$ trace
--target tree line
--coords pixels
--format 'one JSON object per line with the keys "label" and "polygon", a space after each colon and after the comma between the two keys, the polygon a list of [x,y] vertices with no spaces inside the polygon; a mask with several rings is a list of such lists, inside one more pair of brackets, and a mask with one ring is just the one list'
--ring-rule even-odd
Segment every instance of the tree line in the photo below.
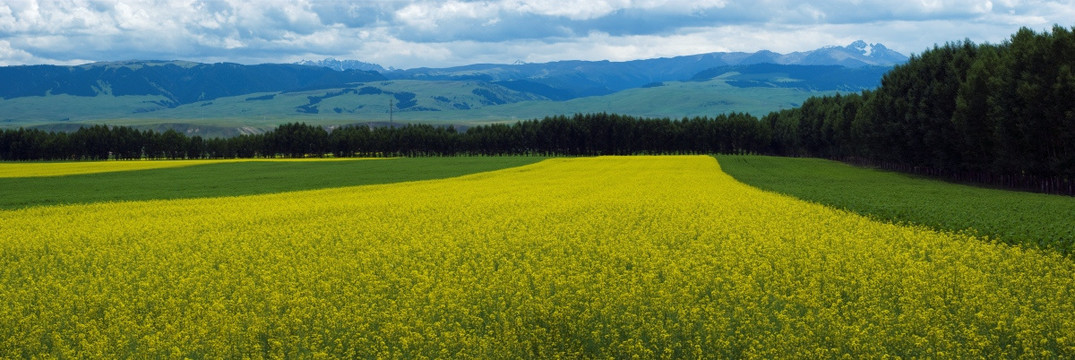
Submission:
{"label": "tree line", "polygon": [[97,125],[70,132],[50,132],[34,129],[16,129],[0,130],[0,160],[185,159],[232,158],[316,157],[330,156],[341,157],[498,155],[530,154],[579,156],[682,153],[761,153],[767,151],[768,130],[756,117],[743,113],[722,114],[715,117],[696,117],[677,120],[641,118],[604,113],[549,117],[510,124],[489,124],[458,131],[455,127],[412,124],[395,127],[348,126],[332,129],[301,123],[288,123],[262,134],[249,134],[226,138],[205,138],[187,135],[171,130],[160,132],[149,130],[141,131],[130,127]]}
{"label": "tree line", "polygon": [[1056,26],[1050,32],[1038,33],[1024,27],[1002,44],[974,44],[968,40],[934,47],[887,72],[876,90],[807,99],[800,107],[771,113],[760,119],[745,113],[678,119],[653,119],[603,113],[548,117],[509,124],[489,124],[458,131],[455,127],[414,124],[398,127],[350,126],[332,129],[291,122],[262,134],[207,139],[170,130],[162,132],[96,125],[68,133],[26,129],[0,130],[0,160],[70,160],[338,156],[429,156],[530,154],[553,155],[606,155],[692,153],[749,153],[821,157],[955,179],[1054,192],[1074,193],[1071,180],[1075,179],[1075,30]]}

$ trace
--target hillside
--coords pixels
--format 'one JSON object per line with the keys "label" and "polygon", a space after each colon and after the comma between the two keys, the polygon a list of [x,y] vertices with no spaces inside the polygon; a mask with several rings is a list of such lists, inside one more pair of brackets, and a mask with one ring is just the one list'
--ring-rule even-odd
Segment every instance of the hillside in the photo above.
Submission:
{"label": "hillside", "polygon": [[537,64],[480,64],[440,69],[386,70],[379,65],[350,60],[307,61],[302,64],[205,64],[177,61],[134,61],[65,66],[44,65],[0,67],[0,103],[0,128],[34,127],[68,132],[86,124],[126,125],[157,130],[176,129],[192,135],[223,136],[265,131],[283,122],[299,121],[330,126],[355,123],[408,122],[471,124],[537,118],[552,115],[592,112],[614,112],[627,115],[677,118],[687,116],[714,115],[733,111],[760,114],[795,107],[811,96],[873,89],[890,66],[904,57],[881,46],[861,42],[844,47],[830,47],[808,52],[783,55],[765,51],[754,53],[717,53],[622,62],[598,61],[565,61]]}
{"label": "hillside", "polygon": [[866,89],[872,89],[880,86],[882,77],[892,69],[890,67],[870,66],[851,68],[835,65],[780,65],[769,63],[718,67],[705,70],[695,75],[691,81],[705,81],[720,77],[732,86],[743,88],[756,88],[760,87],[779,88],[788,88],[812,91],[834,91],[855,92]]}
{"label": "hillside", "polygon": [[[630,89],[608,95],[555,101],[490,83],[461,81],[424,81],[404,80],[354,84],[350,87],[289,92],[258,93],[226,97],[147,112],[128,112],[160,97],[140,96],[113,97],[109,96],[87,97],[61,95],[0,100],[0,108],[36,115],[35,121],[1,120],[0,126],[28,126],[51,130],[76,130],[79,126],[102,123],[160,130],[172,128],[191,135],[226,136],[270,130],[282,122],[297,121],[326,126],[359,123],[381,123],[390,121],[388,106],[393,103],[393,121],[462,125],[521,120],[560,114],[603,112],[652,117],[709,116],[733,111],[759,114],[796,107],[809,97],[834,93],[770,87],[738,88],[719,78],[706,81],[671,82],[644,88]],[[62,106],[50,106],[54,101]]]}

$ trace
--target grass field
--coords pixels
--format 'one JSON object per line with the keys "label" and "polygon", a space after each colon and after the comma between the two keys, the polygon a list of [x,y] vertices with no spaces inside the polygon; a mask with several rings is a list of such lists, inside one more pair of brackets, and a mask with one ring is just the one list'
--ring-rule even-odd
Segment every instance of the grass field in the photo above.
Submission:
{"label": "grass field", "polygon": [[[880,358],[892,355],[907,358],[1073,358],[1075,352],[1075,263],[1055,252],[990,243],[968,235],[893,224],[743,185],[724,173],[714,157],[700,156],[562,158],[453,178],[246,196],[42,206],[0,212],[0,358],[605,358]],[[393,159],[350,164],[394,164]]]}
{"label": "grass field", "polygon": [[0,163],[0,209],[12,209],[32,206],[111,201],[126,201],[230,196],[260,194],[336,187],[376,184],[444,178],[523,165],[542,160],[537,157],[503,157],[489,158],[467,157],[442,158],[259,160],[153,161],[123,161],[56,163]]}
{"label": "grass field", "polygon": [[919,224],[942,230],[963,231],[1012,244],[1027,245],[1059,250],[1067,255],[1075,252],[1075,198],[1059,196],[981,188],[926,179],[898,173],[859,168],[828,160],[753,156],[717,156],[725,172],[742,182],[764,189],[786,194],[802,199],[848,210],[884,221]]}

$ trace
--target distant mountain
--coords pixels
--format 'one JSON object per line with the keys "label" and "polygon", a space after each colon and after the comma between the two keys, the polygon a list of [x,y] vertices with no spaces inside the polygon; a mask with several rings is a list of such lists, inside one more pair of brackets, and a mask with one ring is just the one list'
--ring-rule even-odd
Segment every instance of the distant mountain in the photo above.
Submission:
{"label": "distant mountain", "polygon": [[378,64],[369,63],[356,60],[339,60],[332,58],[325,59],[316,61],[309,60],[305,60],[295,63],[299,65],[324,67],[339,71],[352,70],[384,72],[389,71]]}
{"label": "distant mountain", "polygon": [[890,66],[906,62],[908,57],[889,49],[881,44],[869,44],[864,41],[860,40],[844,47],[832,46],[806,52],[789,54],[773,63],[799,65],[837,65],[849,67],[878,66]]}
{"label": "distant mountain", "polygon": [[[493,82],[521,91],[533,91],[556,101],[581,97],[605,95],[654,83],[670,81],[685,81],[693,78],[700,72],[720,67],[761,64],[798,65],[829,65],[854,69],[866,67],[890,67],[907,61],[907,57],[880,44],[869,44],[861,40],[844,47],[832,46],[811,51],[781,54],[765,50],[752,53],[737,52],[700,54],[696,55],[617,62],[603,61],[561,61],[545,63],[479,64],[445,68],[419,68],[403,70],[392,70],[381,72],[390,79],[429,80],[463,80]],[[329,59],[324,61],[331,68],[336,68],[338,60]]]}
{"label": "distant mountain", "polygon": [[478,64],[442,69],[422,68],[387,72],[383,74],[390,79],[476,81],[494,82],[512,87],[542,88],[544,95],[552,99],[564,100],[581,97],[605,95],[659,81],[668,81],[680,77],[687,79],[696,72],[705,68],[696,69],[680,59],[667,59],[667,61],[641,60],[629,62],[587,61],[561,61],[548,63],[503,65],[495,64]]}
{"label": "distant mountain", "polygon": [[336,71],[325,68],[279,64],[245,65],[229,63],[205,64],[176,61],[129,61],[119,62],[95,63],[77,66],[62,66],[44,65],[0,67],[0,78],[5,80],[0,86],[0,97],[7,99],[32,96],[63,95],[90,97],[101,95],[119,96],[140,95],[154,95],[164,97],[158,105],[170,107],[218,98],[260,92],[274,92],[347,86],[349,83],[384,80],[383,76],[376,72],[352,70]]}

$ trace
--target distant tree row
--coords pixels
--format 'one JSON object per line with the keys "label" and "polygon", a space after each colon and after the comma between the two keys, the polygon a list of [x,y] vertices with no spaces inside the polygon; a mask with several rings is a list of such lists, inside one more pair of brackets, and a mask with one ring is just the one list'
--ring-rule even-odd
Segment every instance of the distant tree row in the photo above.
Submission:
{"label": "distant tree row", "polygon": [[769,129],[750,114],[733,113],[714,117],[685,118],[681,120],[640,118],[601,113],[551,117],[508,124],[494,124],[472,127],[462,133],[451,127],[414,124],[397,127],[348,126],[329,131],[322,127],[298,123],[285,124],[265,133],[224,138],[189,137],[173,130],[162,132],[142,131],[127,127],[95,125],[69,133],[26,129],[0,130],[0,160],[64,160],[232,158],[273,157],[320,157],[330,155],[338,157],[492,155],[529,154],[558,155],[611,155],[677,153],[760,153],[769,151]]}
{"label": "distant tree row", "polygon": [[992,176],[1017,176],[1075,178],[1075,31],[1056,26],[1052,31],[1040,34],[1024,28],[1000,45],[979,45],[966,41],[938,46],[912,58],[885,75],[880,88],[862,93],[808,99],[801,107],[769,114],[762,119],[772,128],[774,153],[844,159],[929,170],[945,176],[985,177]]}
{"label": "distant tree row", "polygon": [[129,127],[117,126],[94,125],[89,127],[83,127],[73,132],[48,132],[36,129],[16,129],[0,130],[0,160],[67,160],[140,159],[144,158],[165,159],[176,159],[187,158],[189,154],[199,153],[206,147],[206,141],[199,136],[189,137],[172,129],[164,132],[140,131]]}

